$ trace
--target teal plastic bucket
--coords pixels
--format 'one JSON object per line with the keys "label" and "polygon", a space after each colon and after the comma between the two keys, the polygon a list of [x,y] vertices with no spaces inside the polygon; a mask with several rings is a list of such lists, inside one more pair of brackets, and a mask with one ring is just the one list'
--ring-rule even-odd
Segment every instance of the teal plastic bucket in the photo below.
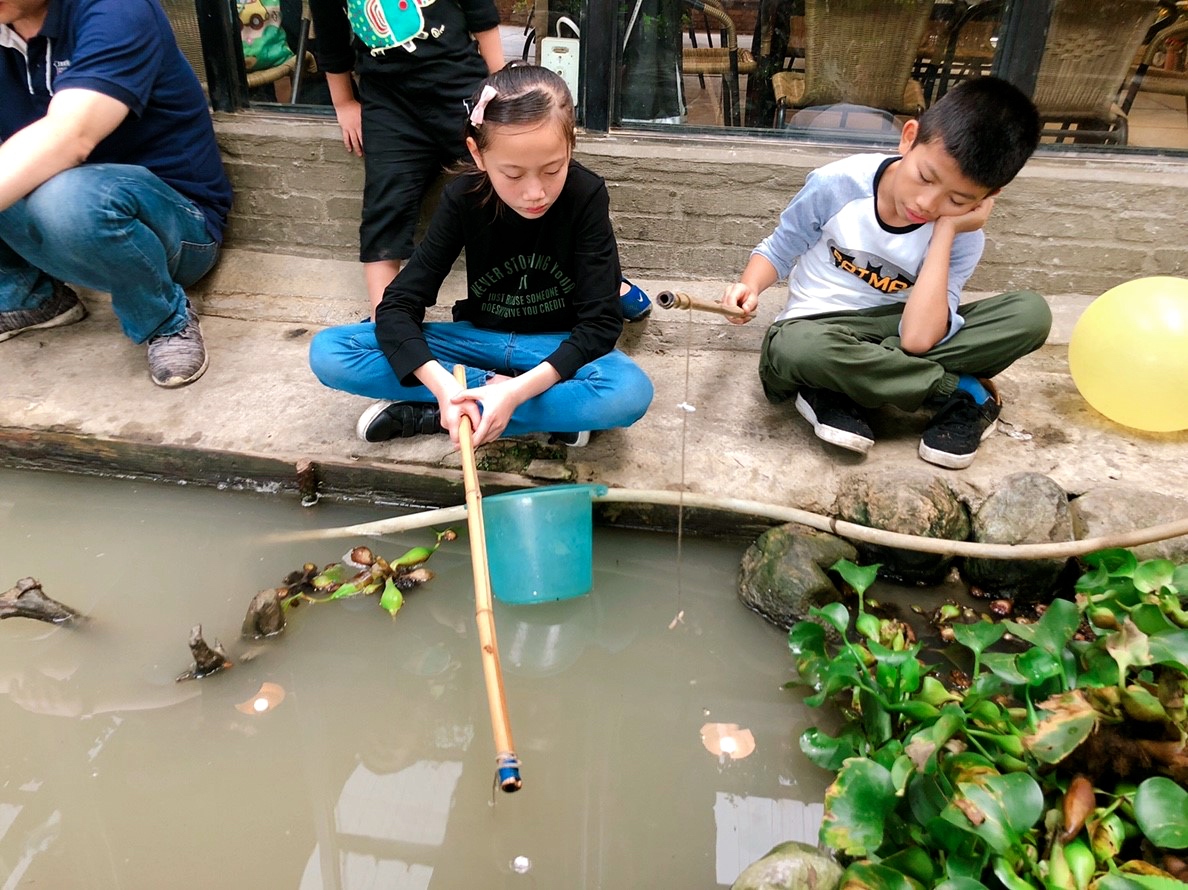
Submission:
{"label": "teal plastic bucket", "polygon": [[488,562],[493,596],[502,603],[519,604],[546,602],[584,596],[593,588],[592,542],[593,538],[592,498],[608,493],[607,486],[586,484],[542,487],[488,496],[482,499]]}

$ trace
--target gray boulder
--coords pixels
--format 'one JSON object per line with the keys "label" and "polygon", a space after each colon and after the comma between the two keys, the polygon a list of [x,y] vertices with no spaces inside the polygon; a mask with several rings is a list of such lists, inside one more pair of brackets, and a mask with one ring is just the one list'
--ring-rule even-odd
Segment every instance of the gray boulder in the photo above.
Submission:
{"label": "gray boulder", "polygon": [[844,869],[822,850],[800,842],[790,841],[778,845],[763,857],[746,868],[731,886],[731,890],[837,890]]}
{"label": "gray boulder", "polygon": [[[967,540],[971,529],[969,516],[964,504],[942,476],[923,470],[887,469],[847,475],[840,483],[836,511],[840,518],[869,527],[908,534],[959,541]],[[882,563],[881,576],[910,584],[935,584],[945,577],[952,562],[951,557],[892,548],[873,544],[857,543],[862,564]]]}
{"label": "gray boulder", "polygon": [[809,609],[842,600],[842,596],[825,571],[840,559],[855,560],[855,548],[841,538],[794,523],[770,528],[748,547],[741,560],[738,587],[739,598],[746,605],[780,627],[787,628],[808,617]]}
{"label": "gray boulder", "polygon": [[[1053,479],[1040,473],[1024,472],[1006,477],[997,489],[981,505],[972,518],[972,536],[974,541],[1001,544],[1035,544],[1073,541],[1074,535],[1067,494]],[[1034,559],[1006,560],[966,558],[962,572],[967,582],[993,598],[1036,600],[1049,599],[1068,563],[1067,559]]]}
{"label": "gray boulder", "polygon": [[[1087,491],[1072,501],[1070,507],[1072,526],[1077,540],[1132,531],[1188,518],[1188,500],[1170,495],[1134,488],[1119,484],[1108,484]],[[1128,548],[1141,560],[1163,558],[1179,563],[1188,562],[1188,535]]]}

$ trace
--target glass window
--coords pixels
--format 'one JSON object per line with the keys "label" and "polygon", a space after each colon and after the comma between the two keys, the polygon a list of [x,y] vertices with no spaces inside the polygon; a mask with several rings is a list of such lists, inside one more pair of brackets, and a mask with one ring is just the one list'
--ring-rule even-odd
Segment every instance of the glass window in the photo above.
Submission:
{"label": "glass window", "polygon": [[[573,87],[581,124],[594,131],[616,128],[719,135],[723,132],[823,143],[894,145],[901,125],[965,78],[994,74],[1010,79],[1032,94],[1044,118],[1046,144],[1070,150],[1188,150],[1188,0],[614,0],[496,0],[505,59],[522,58],[556,69]],[[240,19],[227,26],[242,47],[247,96],[230,102],[268,107],[277,102],[329,113],[329,93],[314,61],[318,38],[303,0],[235,0]],[[217,7],[220,0],[163,0],[169,6]],[[221,80],[235,77],[235,65],[223,63]]]}
{"label": "glass window", "polygon": [[741,128],[784,138],[881,144],[896,142],[898,127],[964,79],[993,73],[1012,80],[1031,93],[1044,118],[1045,143],[1071,147],[1188,148],[1188,76],[1185,72],[1185,46],[1188,41],[1188,3],[1169,0],[747,0],[620,0],[613,68],[616,74],[613,123],[626,128]]}

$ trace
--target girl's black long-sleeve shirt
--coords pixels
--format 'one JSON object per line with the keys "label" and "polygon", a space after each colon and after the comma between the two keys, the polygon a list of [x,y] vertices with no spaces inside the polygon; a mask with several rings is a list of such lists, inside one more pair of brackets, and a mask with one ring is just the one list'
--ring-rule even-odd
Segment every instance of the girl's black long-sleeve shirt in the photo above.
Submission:
{"label": "girl's black long-sleeve shirt", "polygon": [[609,216],[609,195],[603,179],[571,159],[562,193],[542,217],[530,220],[520,216],[492,195],[485,203],[482,173],[463,174],[447,184],[424,238],[405,267],[389,285],[376,312],[376,334],[379,345],[403,385],[416,385],[415,370],[434,358],[421,331],[426,308],[436,303],[439,289],[463,249],[466,254],[467,296],[453,307],[453,320],[470,322],[479,328],[516,333],[570,332],[568,336],[546,360],[564,380],[572,377],[581,366],[612,351],[623,327],[619,290],[621,275],[616,242]]}

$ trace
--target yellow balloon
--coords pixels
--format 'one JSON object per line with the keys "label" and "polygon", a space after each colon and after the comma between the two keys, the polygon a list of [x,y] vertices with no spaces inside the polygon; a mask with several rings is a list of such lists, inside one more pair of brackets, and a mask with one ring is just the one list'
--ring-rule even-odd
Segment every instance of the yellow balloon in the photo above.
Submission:
{"label": "yellow balloon", "polygon": [[1188,429],[1188,279],[1157,275],[1133,280],[1109,289],[1090,304],[1075,325],[1070,339],[1068,356],[1071,376],[1082,396],[1094,409],[1117,423],[1144,431],[1167,432]]}

